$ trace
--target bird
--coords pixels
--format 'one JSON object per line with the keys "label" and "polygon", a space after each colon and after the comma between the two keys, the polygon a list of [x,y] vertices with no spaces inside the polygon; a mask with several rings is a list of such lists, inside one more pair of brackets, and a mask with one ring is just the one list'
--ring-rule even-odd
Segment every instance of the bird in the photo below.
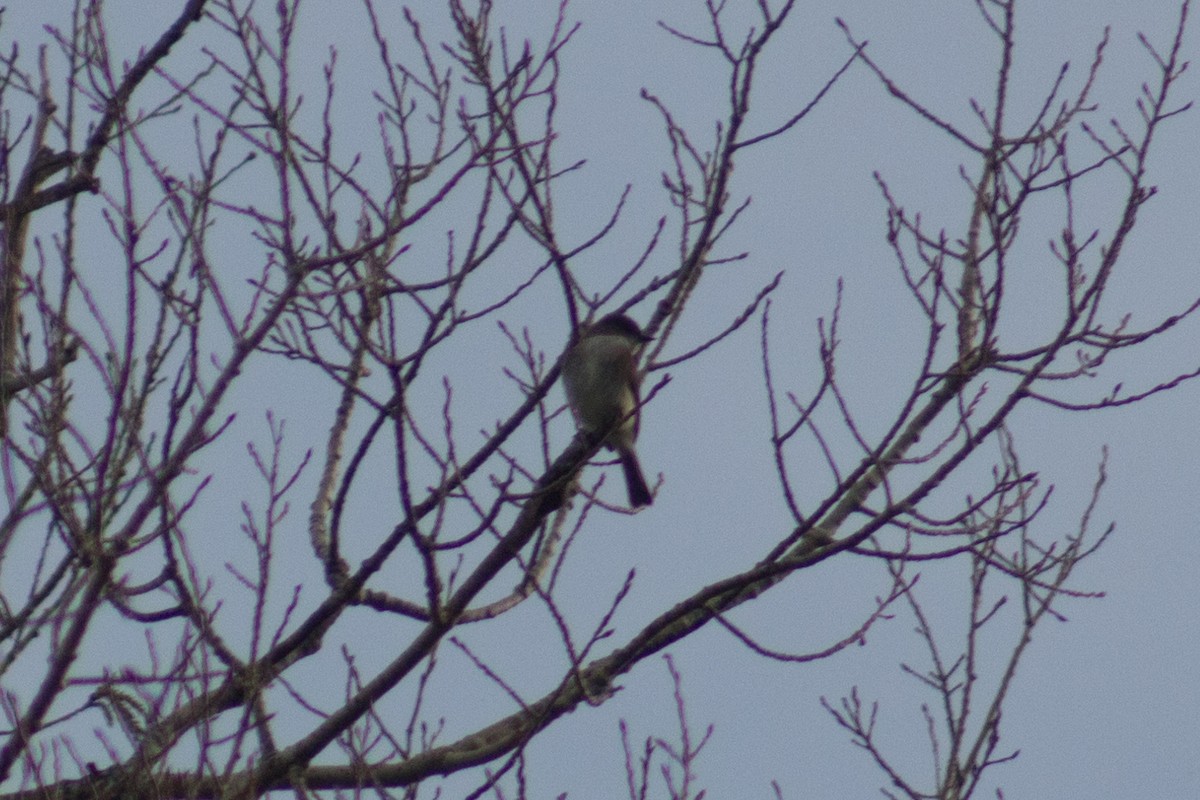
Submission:
{"label": "bird", "polygon": [[581,329],[579,336],[565,357],[562,374],[568,402],[580,430],[595,436],[604,436],[603,444],[616,453],[624,472],[629,504],[634,509],[650,505],[653,498],[642,471],[635,448],[639,428],[640,408],[639,393],[640,377],[636,361],[637,350],[650,339],[628,315],[613,313]]}

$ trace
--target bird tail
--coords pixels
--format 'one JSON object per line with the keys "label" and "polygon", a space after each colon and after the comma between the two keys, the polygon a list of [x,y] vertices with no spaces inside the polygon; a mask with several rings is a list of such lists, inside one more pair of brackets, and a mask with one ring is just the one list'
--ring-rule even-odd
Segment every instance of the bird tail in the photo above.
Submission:
{"label": "bird tail", "polygon": [[631,507],[636,508],[650,505],[654,500],[643,474],[635,451],[631,448],[622,448],[618,451],[627,486],[628,499]]}

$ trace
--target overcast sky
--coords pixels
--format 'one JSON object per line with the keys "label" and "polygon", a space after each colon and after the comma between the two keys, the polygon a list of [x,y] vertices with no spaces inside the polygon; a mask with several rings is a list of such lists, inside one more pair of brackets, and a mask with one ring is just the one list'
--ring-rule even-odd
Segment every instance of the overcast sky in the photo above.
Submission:
{"label": "overcast sky", "polygon": [[[1191,798],[1200,796],[1200,542],[1196,414],[1200,385],[1189,384],[1134,408],[1083,415],[1030,409],[1011,426],[1025,466],[1056,492],[1040,523],[1049,539],[1077,528],[1105,445],[1109,446],[1108,482],[1093,525],[1117,524],[1113,538],[1081,571],[1079,587],[1106,593],[1105,599],[1065,602],[1066,623],[1048,622],[1038,630],[1006,710],[1003,747],[1022,754],[991,774],[1008,798]],[[864,427],[883,426],[924,345],[885,239],[885,209],[873,173],[930,223],[961,236],[971,200],[957,170],[970,156],[894,100],[864,68],[855,67],[795,131],[750,153],[737,169],[734,194],[754,201],[724,247],[749,259],[706,278],[667,357],[680,354],[724,326],[777,271],[786,273],[771,307],[777,378],[803,397],[817,383],[817,319],[832,313],[838,278],[844,279],[842,374]],[[647,474],[665,477],[656,505],[634,517],[597,516],[576,544],[562,604],[608,603],[632,567],[637,582],[615,625],[619,642],[651,616],[731,570],[752,564],[789,524],[772,477],[757,322],[721,346],[721,358],[672,371],[673,382],[646,410],[640,449]],[[672,649],[695,731],[716,727],[696,770],[710,798],[768,798],[775,779],[788,799],[876,797],[887,780],[820,707],[822,695],[835,702],[853,688],[881,702],[880,733],[915,777],[930,772],[921,703],[934,701],[899,665],[924,663],[908,615],[875,627],[866,643],[824,661],[799,665],[767,664],[714,626]],[[725,85],[712,55],[669,38],[656,20],[700,33],[699,2],[579,2],[567,14],[583,25],[564,54],[558,159],[588,161],[560,190],[558,216],[565,238],[582,238],[604,220],[627,183],[634,191],[614,239],[581,262],[597,289],[635,260],[666,206],[659,177],[670,158],[658,115],[637,96],[644,87],[662,98],[698,136],[723,112]],[[998,53],[970,0],[802,2],[765,60],[755,106],[763,129],[806,104],[851,51],[834,19],[841,16],[875,59],[914,96],[965,128],[972,125],[971,99],[990,100]],[[1107,24],[1111,40],[1094,97],[1101,127],[1112,115],[1134,123],[1137,87],[1155,78],[1153,63],[1135,37],[1139,30],[1165,49],[1179,12],[1172,1],[1036,0],[1019,11],[1015,108],[1030,113],[1066,60],[1072,63],[1067,88],[1076,91]],[[1200,294],[1200,117],[1194,111],[1163,129],[1150,170],[1159,195],[1145,207],[1112,295],[1111,320],[1129,311],[1136,327],[1177,311]],[[673,698],[665,664],[651,659],[624,678],[617,698],[597,708],[583,707],[556,723],[530,750],[535,796],[595,800],[624,796],[618,719],[627,719],[634,738],[675,735]],[[888,583],[880,563],[839,557],[809,571],[734,616],[770,648],[819,650],[853,630]],[[1133,391],[1197,366],[1197,325],[1192,322],[1128,359],[1116,359],[1094,383],[1097,398],[1121,380]],[[354,44],[363,29],[358,3],[335,0],[306,6],[314,78],[333,43],[348,83],[368,54]],[[485,628],[471,646],[535,698],[547,689],[533,651]],[[67,25],[69,2],[10,3],[0,37],[29,53],[47,38],[41,24]],[[109,2],[113,45],[129,53],[155,38],[169,16],[158,3]],[[925,601],[949,632],[961,624],[962,566],[949,562],[920,568]],[[493,16],[518,39],[544,40],[556,3],[499,1]],[[1111,230],[1119,182],[1080,188],[1081,226]],[[450,739],[511,710],[508,705],[458,708],[464,689],[443,695]],[[539,317],[536,302],[516,306],[504,321],[565,340],[562,315]],[[1055,217],[1028,222],[1024,255],[1051,263],[1046,241],[1062,223]],[[489,397],[464,397],[459,410],[479,428],[508,413]],[[304,426],[304,395],[257,402]],[[436,1],[412,5],[436,36],[445,26]],[[361,648],[386,660],[389,645],[364,622]],[[1194,100],[1200,86],[1190,72],[1175,88],[1179,102]],[[828,478],[814,458],[810,495],[815,501]],[[1193,24],[1184,58],[1195,56],[1200,33]],[[241,478],[233,466],[218,478],[235,487]],[[653,309],[649,301],[631,312],[644,321]],[[260,409],[240,415],[261,422]]]}

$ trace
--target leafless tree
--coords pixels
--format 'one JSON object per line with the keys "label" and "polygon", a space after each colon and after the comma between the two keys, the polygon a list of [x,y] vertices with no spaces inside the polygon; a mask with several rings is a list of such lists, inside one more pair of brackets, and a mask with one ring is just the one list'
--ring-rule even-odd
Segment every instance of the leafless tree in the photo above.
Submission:
{"label": "leafless tree", "polygon": [[[805,103],[784,112],[751,103],[795,3],[758,3],[752,28],[730,22],[725,4],[709,2],[707,27],[662,26],[725,69],[725,113],[713,132],[687,129],[666,97],[643,93],[661,119],[670,158],[660,177],[666,214],[622,273],[602,286],[578,264],[607,246],[624,215],[624,199],[583,238],[565,235],[555,191],[588,167],[558,159],[560,84],[575,30],[564,2],[545,41],[512,41],[486,1],[407,10],[369,0],[359,7],[375,72],[346,75],[335,48],[311,75],[313,24],[299,1],[189,0],[161,34],[129,52],[115,45],[103,0],[77,0],[69,18],[54,21],[54,46],[29,54],[10,43],[0,66],[0,177],[3,240],[0,582],[4,733],[0,769],[9,798],[255,797],[273,791],[414,796],[457,774],[465,796],[526,796],[526,746],[568,712],[605,703],[632,667],[711,624],[764,658],[803,664],[857,642],[883,616],[912,615],[930,663],[906,668],[936,696],[923,723],[938,763],[936,786],[902,773],[875,738],[873,706],[855,692],[826,707],[885,772],[893,796],[962,800],[977,792],[988,767],[1012,757],[1000,744],[1001,710],[1035,627],[1067,596],[1084,596],[1071,574],[1108,536],[1087,513],[1074,534],[1047,539],[1035,525],[1048,488],[1018,460],[1016,408],[1040,404],[1077,412],[1136,404],[1198,374],[1164,374],[1156,385],[1084,396],[1112,353],[1141,346],[1188,320],[1200,300],[1142,330],[1115,316],[1111,280],[1152,188],[1145,177],[1157,131],[1188,105],[1175,102],[1188,5],[1166,45],[1143,40],[1152,68],[1133,121],[1107,123],[1091,97],[1107,42],[1081,77],[1064,70],[1032,118],[1011,110],[1015,0],[978,0],[1001,56],[993,98],[977,103],[973,128],[958,126],[900,86],[848,24],[845,61]],[[924,355],[891,418],[863,427],[838,371],[842,298],[821,323],[820,386],[804,398],[787,388],[793,368],[769,348],[771,297],[780,279],[747,290],[746,308],[697,346],[677,347],[676,331],[706,273],[755,256],[726,249],[749,201],[731,190],[732,169],[794,130],[849,70],[870,70],[894,99],[973,156],[962,172],[970,214],[963,231],[930,230],[880,176],[895,263],[925,324]],[[655,619],[617,641],[610,624],[634,578],[585,618],[559,603],[573,544],[608,512],[596,440],[576,435],[553,390],[571,333],[587,318],[652,300],[642,403],[670,398],[668,370],[708,369],[725,337],[759,327],[779,497],[793,521],[769,549],[710,585],[664,603]],[[878,560],[888,586],[861,625],[818,653],[784,652],[754,638],[727,615],[831,558]],[[1023,223],[1036,201],[1038,216],[1058,215],[1059,317],[1031,339],[1010,332],[1027,310],[1009,294]],[[639,755],[625,735],[630,797],[648,797],[660,757],[669,797],[700,797],[691,769],[705,742],[689,727],[675,670],[681,743],[650,739]],[[515,709],[460,734],[435,707],[430,690],[451,652],[471,663]],[[956,645],[927,620],[914,568],[941,559],[969,563],[968,639]],[[470,642],[475,630],[491,629],[556,670],[532,699]],[[1102,174],[1125,181],[1117,220],[1080,219],[1074,196]],[[1015,609],[1020,622],[1000,675],[980,667],[980,636]],[[801,500],[792,478],[815,445],[828,475],[819,501]],[[489,397],[499,418],[480,435],[460,410],[462,396]],[[503,325],[511,308],[542,308],[539,325]],[[230,483],[231,463],[250,459],[258,485]],[[551,622],[558,640],[529,633],[527,607]],[[963,468],[970,458],[996,461],[989,478]],[[508,347],[503,376],[476,352],[498,353]],[[949,511],[940,489],[953,484],[965,500]],[[267,408],[266,432],[246,409]]]}

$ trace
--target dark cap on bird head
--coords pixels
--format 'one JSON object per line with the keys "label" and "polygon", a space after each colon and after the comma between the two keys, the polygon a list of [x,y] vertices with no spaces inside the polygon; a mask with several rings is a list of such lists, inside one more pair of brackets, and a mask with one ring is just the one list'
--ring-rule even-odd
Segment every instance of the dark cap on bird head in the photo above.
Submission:
{"label": "dark cap on bird head", "polygon": [[652,341],[630,317],[622,313],[613,313],[602,318],[589,327],[587,334],[592,335],[620,335],[641,342]]}

